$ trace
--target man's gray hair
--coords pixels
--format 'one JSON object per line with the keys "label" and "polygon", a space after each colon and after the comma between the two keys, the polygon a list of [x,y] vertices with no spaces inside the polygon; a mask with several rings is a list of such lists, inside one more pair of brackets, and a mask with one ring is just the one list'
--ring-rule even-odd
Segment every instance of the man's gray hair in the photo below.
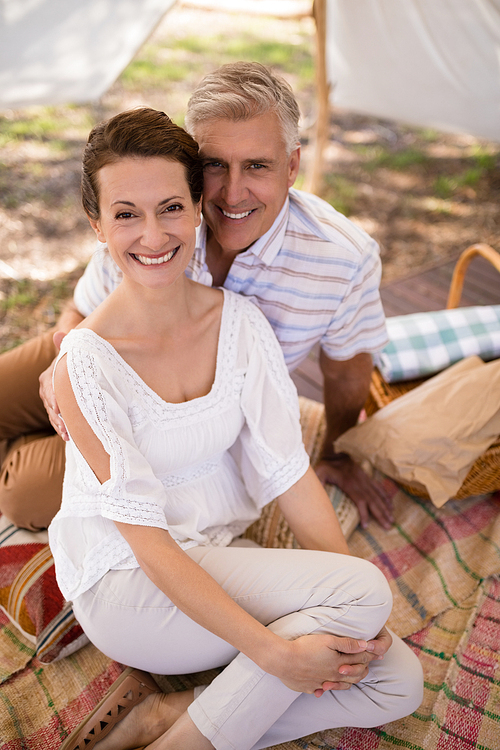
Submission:
{"label": "man's gray hair", "polygon": [[194,91],[188,103],[185,124],[186,129],[195,139],[197,126],[208,120],[221,119],[229,119],[235,121],[244,121],[271,111],[276,113],[281,125],[283,137],[288,156],[299,146],[298,124],[300,116],[298,105],[290,85],[280,76],[274,73],[268,68],[258,62],[238,62],[224,65],[206,76]]}

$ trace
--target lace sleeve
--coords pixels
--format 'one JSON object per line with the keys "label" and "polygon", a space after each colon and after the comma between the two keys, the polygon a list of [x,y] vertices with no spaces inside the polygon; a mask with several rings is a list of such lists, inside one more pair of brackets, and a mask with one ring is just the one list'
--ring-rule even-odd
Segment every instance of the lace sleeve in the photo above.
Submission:
{"label": "lace sleeve", "polygon": [[256,503],[261,507],[291,487],[305,472],[309,465],[309,459],[303,444],[300,423],[297,391],[288,373],[281,348],[272,329],[262,313],[253,305],[247,302],[248,308],[243,318],[240,336],[249,350],[241,405],[246,420],[234,451],[247,488]]}
{"label": "lace sleeve", "polygon": [[[70,379],[77,402],[86,420],[110,457],[110,479],[101,485],[96,479],[81,455],[72,444],[77,454],[77,463],[85,462],[78,476],[66,480],[83,483],[81,495],[87,498],[87,506],[91,497],[95,513],[111,520],[140,525],[154,526],[167,529],[164,509],[164,489],[162,483],[154,474],[149,464],[135,444],[132,425],[128,413],[128,404],[131,399],[124,384],[115,377],[112,350],[99,345],[99,340],[88,338],[89,330],[72,331],[64,340],[61,353],[67,352],[67,366]],[[91,510],[87,507],[86,514]]]}

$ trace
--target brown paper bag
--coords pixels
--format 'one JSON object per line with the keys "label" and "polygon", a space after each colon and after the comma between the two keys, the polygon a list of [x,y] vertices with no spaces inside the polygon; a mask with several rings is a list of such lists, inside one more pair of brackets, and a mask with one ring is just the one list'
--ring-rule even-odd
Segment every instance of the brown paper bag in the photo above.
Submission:
{"label": "brown paper bag", "polygon": [[367,460],[376,468],[397,481],[426,490],[434,504],[439,507],[455,495],[475,461],[500,436],[500,359],[486,364],[479,357],[468,357],[389,404],[362,423],[349,430],[335,442],[335,451],[348,453],[359,462]]}

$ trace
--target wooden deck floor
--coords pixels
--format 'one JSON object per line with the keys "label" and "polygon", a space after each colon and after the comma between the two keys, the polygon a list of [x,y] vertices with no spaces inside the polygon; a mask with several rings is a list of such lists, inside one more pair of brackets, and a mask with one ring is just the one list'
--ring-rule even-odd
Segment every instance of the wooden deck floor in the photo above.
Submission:
{"label": "wooden deck floor", "polygon": [[[445,308],[453,270],[456,262],[456,258],[423,271],[381,286],[381,297],[385,312],[388,317],[422,311],[431,311]],[[466,275],[460,306],[500,304],[500,275],[488,262],[480,257],[472,259]],[[316,347],[309,356],[292,375],[300,395],[322,402],[322,378],[318,363],[319,347]]]}

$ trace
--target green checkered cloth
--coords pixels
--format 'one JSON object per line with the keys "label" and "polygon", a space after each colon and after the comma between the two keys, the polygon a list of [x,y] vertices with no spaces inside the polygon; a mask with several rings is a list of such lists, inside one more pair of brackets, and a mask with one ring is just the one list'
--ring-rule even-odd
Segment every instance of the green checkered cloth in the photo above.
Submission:
{"label": "green checkered cloth", "polygon": [[374,362],[387,382],[397,382],[431,375],[468,356],[476,355],[487,361],[500,357],[500,306],[481,306],[412,314],[388,318],[386,322],[389,342],[383,351],[374,356]]}

